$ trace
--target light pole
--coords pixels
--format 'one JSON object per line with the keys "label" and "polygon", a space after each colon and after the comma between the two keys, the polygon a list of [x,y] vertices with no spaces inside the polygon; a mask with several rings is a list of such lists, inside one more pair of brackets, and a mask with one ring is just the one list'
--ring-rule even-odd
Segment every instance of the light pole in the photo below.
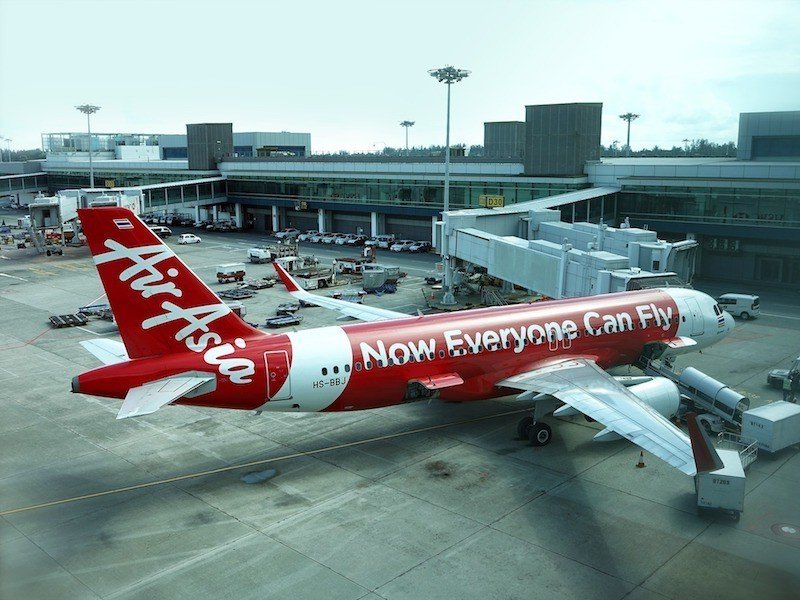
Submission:
{"label": "light pole", "polygon": [[405,142],[406,154],[409,155],[409,147],[408,138],[409,128],[413,126],[416,122],[405,120],[399,124],[405,128]]}
{"label": "light pole", "polygon": [[446,214],[449,210],[450,151],[450,105],[451,85],[467,77],[471,71],[456,68],[452,66],[447,66],[443,68],[430,70],[429,74],[439,82],[447,84],[447,109],[446,132],[445,165],[443,217],[442,224],[441,254],[444,268],[443,279],[443,288],[442,305],[455,305],[456,301],[452,289],[453,279],[452,264],[449,252],[449,239],[447,218]]}
{"label": "light pole", "polygon": [[86,104],[74,107],[81,112],[87,115],[87,124],[89,147],[88,146],[89,156],[90,178],[90,188],[94,189],[94,177],[92,157],[92,141],[90,119],[90,115],[98,111],[101,107],[93,105]]}
{"label": "light pole", "polygon": [[[0,145],[0,162],[4,162],[4,158],[2,150],[2,145]],[[0,144],[5,141],[7,139],[1,136],[0,137]],[[9,163],[10,161],[10,156],[9,158]]]}
{"label": "light pole", "polygon": [[685,138],[681,141],[683,141],[685,148],[685,153],[688,157],[689,153],[689,144],[690,140],[687,138]]}
{"label": "light pole", "polygon": [[10,144],[13,140],[9,138],[3,138],[5,139],[8,155],[8,163],[12,162],[11,159],[11,153]]}
{"label": "light pole", "polygon": [[626,156],[630,157],[630,134],[631,122],[639,117],[640,115],[629,112],[618,117],[627,122],[627,137],[626,152]]}

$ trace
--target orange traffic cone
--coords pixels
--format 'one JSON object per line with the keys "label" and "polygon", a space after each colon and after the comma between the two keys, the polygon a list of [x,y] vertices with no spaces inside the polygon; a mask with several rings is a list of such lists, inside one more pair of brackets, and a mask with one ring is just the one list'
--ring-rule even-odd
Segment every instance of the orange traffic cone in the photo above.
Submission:
{"label": "orange traffic cone", "polygon": [[646,467],[643,457],[643,451],[640,451],[640,457],[638,463],[636,464],[636,468],[642,468]]}

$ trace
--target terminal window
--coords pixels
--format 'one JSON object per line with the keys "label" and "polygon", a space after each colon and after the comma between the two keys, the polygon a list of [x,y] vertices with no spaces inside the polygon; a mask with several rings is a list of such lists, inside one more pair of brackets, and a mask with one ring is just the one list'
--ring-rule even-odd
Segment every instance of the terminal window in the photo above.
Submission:
{"label": "terminal window", "polygon": [[765,136],[761,137],[754,137],[752,143],[752,158],[800,158],[800,136]]}

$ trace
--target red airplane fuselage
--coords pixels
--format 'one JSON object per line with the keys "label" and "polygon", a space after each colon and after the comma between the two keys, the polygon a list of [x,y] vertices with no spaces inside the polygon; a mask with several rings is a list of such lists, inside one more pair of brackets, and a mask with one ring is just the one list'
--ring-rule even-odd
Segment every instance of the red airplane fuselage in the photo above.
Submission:
{"label": "red airplane fuselage", "polygon": [[[217,372],[215,391],[176,403],[237,409],[337,411],[374,408],[408,402],[409,382],[434,380],[452,374],[458,376],[464,383],[436,391],[441,399],[478,400],[506,395],[512,392],[495,386],[498,381],[549,360],[571,356],[591,357],[603,368],[633,363],[648,343],[675,338],[682,312],[672,295],[659,289],[569,300],[482,309],[381,322],[319,328],[279,335],[257,334],[247,339],[245,351],[234,347],[232,355],[252,361],[256,369],[240,384]],[[77,377],[78,392],[124,399],[127,390],[154,380],[192,371],[214,372],[213,367],[223,366],[227,355],[207,357],[202,353],[188,351],[144,358],[92,370]]]}

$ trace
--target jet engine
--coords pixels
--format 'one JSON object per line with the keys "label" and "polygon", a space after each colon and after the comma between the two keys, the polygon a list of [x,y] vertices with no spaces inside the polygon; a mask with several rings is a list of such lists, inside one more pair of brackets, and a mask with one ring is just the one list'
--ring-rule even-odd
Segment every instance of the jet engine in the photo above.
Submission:
{"label": "jet engine", "polygon": [[663,416],[669,418],[675,415],[678,410],[680,403],[680,394],[678,388],[673,382],[666,378],[660,377],[653,377],[651,381],[631,386],[627,389]]}

